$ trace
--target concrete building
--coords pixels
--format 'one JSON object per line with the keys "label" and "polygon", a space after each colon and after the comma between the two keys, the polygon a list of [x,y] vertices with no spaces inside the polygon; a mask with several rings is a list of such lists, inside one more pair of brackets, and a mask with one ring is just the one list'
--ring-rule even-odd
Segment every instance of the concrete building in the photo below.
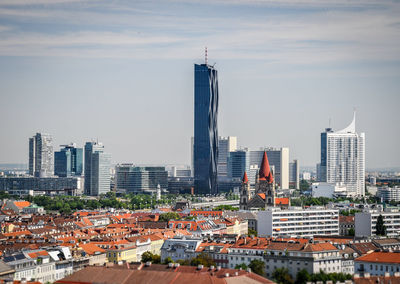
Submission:
{"label": "concrete building", "polygon": [[198,237],[174,237],[173,239],[169,239],[165,240],[161,248],[161,261],[163,262],[166,258],[170,257],[174,262],[180,259],[185,260],[190,260],[196,256],[196,250],[202,242],[202,238]]}
{"label": "concrete building", "polygon": [[117,190],[118,191],[129,193],[156,192],[158,185],[163,189],[168,189],[168,173],[165,169],[165,167],[144,167],[136,166],[132,164],[120,164],[115,167],[116,171],[115,178],[115,182]]}
{"label": "concrete building", "polygon": [[372,209],[366,208],[363,212],[355,213],[355,237],[368,237],[376,235],[376,226],[377,218],[382,214],[384,224],[386,228],[386,235],[389,237],[398,237],[400,234],[400,214],[399,209],[395,208],[389,208],[383,209],[382,207],[377,209]]}
{"label": "concrete building", "polygon": [[54,163],[53,140],[52,136],[48,134],[42,133],[36,133],[36,135],[29,139],[29,174],[36,177],[50,177],[54,175]]}
{"label": "concrete building", "polygon": [[317,235],[339,235],[339,210],[329,209],[322,207],[311,207],[307,209],[303,209],[300,207],[291,207],[286,210],[282,210],[279,208],[268,208],[264,211],[260,211],[258,214],[258,221],[257,225],[258,231],[258,236],[267,237],[285,237],[289,236],[310,237]]}
{"label": "concrete building", "polygon": [[355,112],[352,121],[346,128],[338,131],[334,131],[330,128],[326,128],[325,132],[321,133],[321,162],[317,165],[318,177],[318,181],[336,184],[337,183],[343,183],[346,187],[348,196],[365,196],[365,133],[356,134],[355,125]]}
{"label": "concrete building", "polygon": [[336,183],[338,184],[319,182],[317,183],[312,183],[312,196],[315,197],[323,197],[332,198],[340,196],[346,196],[347,194],[346,186],[342,184]]}
{"label": "concrete building", "polygon": [[218,142],[218,177],[228,177],[228,160],[230,152],[233,152],[237,150],[237,137],[231,136],[227,136],[229,137],[219,137]]}
{"label": "concrete building", "polygon": [[377,188],[377,193],[376,195],[380,198],[382,202],[388,202],[392,201],[399,202],[400,200],[400,187],[391,187],[385,186],[387,187],[383,187]]}
{"label": "concrete building", "polygon": [[372,252],[355,259],[355,273],[365,276],[392,276],[396,273],[400,273],[400,252]]}
{"label": "concrete building", "polygon": [[85,176],[84,191],[86,195],[95,196],[106,193],[110,191],[111,177],[110,178],[111,159],[111,155],[104,152],[104,147],[102,143],[92,141],[85,144]]}

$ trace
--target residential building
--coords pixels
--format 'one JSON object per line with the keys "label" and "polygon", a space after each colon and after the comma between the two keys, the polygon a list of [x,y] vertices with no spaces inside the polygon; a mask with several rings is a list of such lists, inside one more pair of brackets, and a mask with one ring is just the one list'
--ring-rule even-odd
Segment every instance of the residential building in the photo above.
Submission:
{"label": "residential building", "polygon": [[388,275],[392,276],[396,273],[400,272],[400,252],[371,252],[371,253],[358,257],[355,261],[355,273],[366,276],[366,275],[371,276],[383,276]]}
{"label": "residential building", "polygon": [[196,193],[214,194],[218,193],[217,182],[218,143],[218,130],[217,123],[219,96],[218,89],[218,81],[217,70],[206,62],[205,64],[194,64],[194,141],[193,150],[194,172],[194,180]]}
{"label": "residential building", "polygon": [[84,192],[86,195],[97,196],[101,194],[104,194],[110,191],[111,177],[110,178],[111,159],[111,155],[104,152],[104,147],[102,143],[92,141],[85,144],[85,171]]}
{"label": "residential building", "polygon": [[345,129],[334,131],[330,128],[326,128],[325,132],[321,133],[321,160],[318,166],[318,181],[336,184],[337,183],[343,183],[346,187],[348,196],[365,196],[365,133],[356,134],[355,123],[355,112],[352,121]]}
{"label": "residential building", "polygon": [[144,167],[136,166],[132,164],[120,164],[115,167],[115,182],[117,191],[129,193],[156,192],[158,185],[162,189],[168,189],[168,173],[165,169],[165,167]]}
{"label": "residential building", "polygon": [[372,209],[366,208],[363,212],[355,213],[355,237],[363,237],[376,236],[376,225],[379,215],[382,215],[384,224],[386,228],[386,235],[389,237],[398,237],[400,234],[400,211],[396,208],[390,208],[382,209],[384,208]]}
{"label": "residential building", "polygon": [[219,137],[218,142],[218,177],[228,177],[228,160],[230,152],[232,152],[236,151],[237,147],[237,137],[231,136],[227,136],[229,137]]}
{"label": "residential building", "polygon": [[55,159],[54,170],[56,175],[60,177],[81,176],[83,173],[83,148],[76,148],[76,143],[72,143],[68,145],[60,145],[63,147],[60,151],[56,152],[54,157]]}
{"label": "residential building", "polygon": [[355,217],[353,216],[344,216],[340,215],[339,218],[339,225],[340,235],[345,236],[349,236],[351,232],[352,232],[354,236],[355,224]]}
{"label": "residential building", "polygon": [[400,187],[391,187],[385,186],[387,187],[381,187],[377,189],[377,195],[381,200],[381,202],[388,202],[392,201],[399,202],[400,200]]}
{"label": "residential building", "polygon": [[289,163],[289,187],[292,188],[299,189],[300,187],[300,176],[299,172],[300,172],[299,164],[298,160],[293,160],[293,162]]}
{"label": "residential building", "polygon": [[184,237],[173,237],[175,238],[165,240],[161,248],[161,261],[163,262],[167,257],[171,258],[175,262],[178,260],[189,260],[196,257],[196,250],[202,242],[202,238],[198,237],[188,237],[182,236]]}
{"label": "residential building", "polygon": [[298,207],[289,207],[289,209],[282,209],[274,207],[268,208],[264,211],[258,212],[258,221],[257,225],[258,229],[258,236],[267,237],[284,237],[288,236],[311,237],[315,235],[339,235],[339,210],[331,209],[327,209],[323,207],[318,207],[316,206],[305,209]]}
{"label": "residential building", "polygon": [[54,163],[53,140],[52,136],[48,134],[42,133],[36,133],[36,135],[29,139],[29,174],[36,177],[50,177],[54,175]]}
{"label": "residential building", "polygon": [[237,265],[244,264],[248,265],[254,260],[259,260],[264,261],[265,250],[268,245],[269,240],[265,238],[249,237],[245,236],[240,238],[232,245],[228,249],[228,254],[229,268],[233,268]]}

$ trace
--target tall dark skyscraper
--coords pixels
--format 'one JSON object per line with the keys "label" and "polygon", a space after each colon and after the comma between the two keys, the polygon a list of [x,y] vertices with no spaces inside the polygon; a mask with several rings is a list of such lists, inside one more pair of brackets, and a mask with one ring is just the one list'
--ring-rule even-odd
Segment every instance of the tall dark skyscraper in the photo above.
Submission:
{"label": "tall dark skyscraper", "polygon": [[218,91],[218,83],[217,70],[212,66],[208,65],[206,60],[206,64],[195,64],[194,69],[194,146],[193,144],[194,173],[195,189],[196,193],[213,194],[218,193],[217,182],[218,136],[217,120],[219,96]]}
{"label": "tall dark skyscraper", "polygon": [[60,145],[64,147],[59,152],[55,152],[55,159],[54,170],[56,175],[60,177],[79,176],[83,174],[83,148],[77,148],[75,143],[72,143],[68,145]]}

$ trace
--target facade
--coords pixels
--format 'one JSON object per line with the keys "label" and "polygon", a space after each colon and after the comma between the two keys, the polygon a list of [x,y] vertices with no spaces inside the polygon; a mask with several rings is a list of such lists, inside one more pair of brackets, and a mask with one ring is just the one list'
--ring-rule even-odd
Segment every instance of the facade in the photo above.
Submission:
{"label": "facade", "polygon": [[265,151],[268,157],[269,163],[273,169],[275,183],[278,188],[285,189],[289,189],[289,148],[283,147],[278,149],[276,148],[263,148],[257,151],[250,151],[250,166],[255,165],[260,165]]}
{"label": "facade", "polygon": [[104,152],[104,147],[102,143],[94,142],[87,142],[85,145],[85,173],[84,192],[86,195],[97,196],[101,194],[104,194],[110,191],[110,185],[111,181],[110,177],[111,159],[111,155]]}
{"label": "facade", "polygon": [[400,227],[400,211],[396,208],[389,208],[385,209],[382,208],[378,209],[366,209],[362,212],[355,214],[355,237],[367,237],[376,235],[376,226],[377,218],[382,214],[384,224],[386,228],[386,235],[389,237],[399,237]]}
{"label": "facade", "polygon": [[116,166],[115,176],[115,180],[117,191],[123,191],[127,193],[156,192],[158,185],[163,189],[168,189],[168,173],[165,169],[165,167],[143,167],[135,166],[131,164],[122,164]]}
{"label": "facade", "polygon": [[318,180],[322,182],[333,183],[333,184],[340,183],[345,184],[347,191],[347,195],[352,196],[365,196],[365,133],[356,134],[355,127],[355,112],[351,124],[344,129],[338,131],[334,131],[330,128],[327,128],[321,135],[321,160],[318,166]]}
{"label": "facade", "polygon": [[229,136],[227,137],[219,137],[218,142],[218,177],[227,177],[228,175],[228,163],[229,153],[237,150],[237,137]]}
{"label": "facade", "polygon": [[76,148],[76,143],[72,143],[68,145],[63,145],[64,147],[59,151],[55,153],[55,157],[54,170],[56,175],[60,177],[79,176],[83,174],[83,148]]}
{"label": "facade", "polygon": [[315,235],[339,235],[339,210],[329,209],[322,207],[312,207],[308,209],[303,209],[299,207],[291,207],[288,209],[282,210],[279,208],[269,208],[264,211],[260,211],[258,214],[258,221],[257,225],[258,231],[258,235],[264,237],[283,237],[290,236],[311,237]]}
{"label": "facade", "polygon": [[292,188],[298,189],[300,188],[300,184],[299,171],[300,171],[299,164],[298,160],[293,160],[293,162],[289,163],[289,187]]}
{"label": "facade", "polygon": [[207,64],[195,64],[194,69],[194,139],[193,152],[195,189],[196,193],[214,194],[218,193],[217,180],[218,138],[218,133],[217,120],[219,99],[217,69]]}
{"label": "facade", "polygon": [[46,178],[30,177],[4,177],[0,179],[0,190],[6,191],[12,194],[27,194],[32,190],[34,195],[36,191],[37,192],[43,192],[51,194],[52,193],[62,192],[64,194],[74,195],[81,194],[83,188],[82,183],[82,178],[78,177],[50,177]]}
{"label": "facade", "polygon": [[[241,179],[243,176],[244,172],[249,172],[250,166],[250,158],[249,151],[245,150],[236,150],[238,151],[231,152],[228,157],[228,175],[230,178]],[[254,184],[254,179],[253,177],[253,183],[251,184]],[[258,171],[258,167],[257,165],[257,169]]]}
{"label": "facade", "polygon": [[393,276],[396,273],[400,272],[400,252],[372,252],[355,259],[355,273],[366,276],[367,274],[370,276],[382,276],[389,275]]}
{"label": "facade", "polygon": [[29,139],[29,174],[36,177],[50,177],[54,175],[54,159],[53,144],[52,146],[53,139],[51,135],[43,133],[36,133],[36,135]]}
{"label": "facade", "polygon": [[202,242],[202,238],[198,238],[174,237],[173,239],[169,239],[165,240],[161,248],[161,262],[164,262],[165,259],[169,257],[175,262],[180,259],[185,260],[190,260],[196,256],[196,250]]}
{"label": "facade", "polygon": [[347,194],[347,190],[345,185],[341,184],[335,184],[322,182],[318,182],[316,183],[312,183],[312,196],[315,197],[323,197],[332,198],[340,196],[346,196]]}
{"label": "facade", "polygon": [[387,187],[382,187],[377,189],[377,196],[382,199],[380,200],[383,202],[387,202],[394,201],[399,202],[400,200],[400,187],[393,187],[393,188],[386,186]]}

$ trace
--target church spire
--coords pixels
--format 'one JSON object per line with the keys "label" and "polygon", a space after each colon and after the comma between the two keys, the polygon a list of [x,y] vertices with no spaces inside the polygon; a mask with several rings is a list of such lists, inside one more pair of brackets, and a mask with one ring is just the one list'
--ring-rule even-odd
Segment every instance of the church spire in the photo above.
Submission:
{"label": "church spire", "polygon": [[246,171],[245,171],[243,176],[242,183],[248,183],[248,177]]}
{"label": "church spire", "polygon": [[269,182],[267,183],[271,183],[273,182],[273,178],[270,168],[266,152],[265,150],[264,153],[260,168],[259,173],[259,180],[265,180]]}

